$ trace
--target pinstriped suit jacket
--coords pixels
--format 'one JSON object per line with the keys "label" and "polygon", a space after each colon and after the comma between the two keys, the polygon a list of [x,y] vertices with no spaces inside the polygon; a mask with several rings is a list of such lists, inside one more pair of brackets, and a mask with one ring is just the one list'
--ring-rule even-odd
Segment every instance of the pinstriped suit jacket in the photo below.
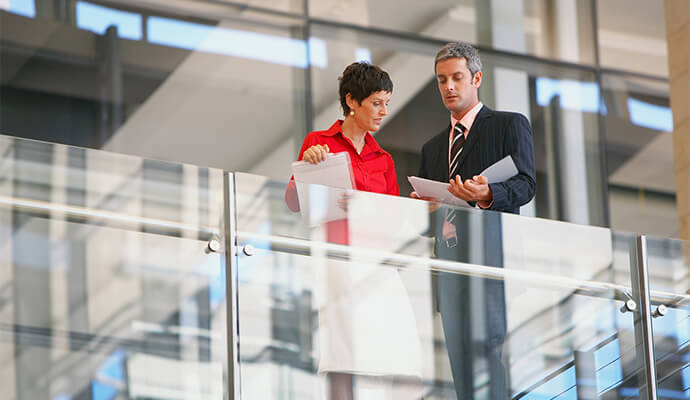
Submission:
{"label": "pinstriped suit jacket", "polygon": [[[534,197],[536,189],[536,179],[532,133],[531,127],[526,117],[518,113],[494,111],[483,105],[472,125],[458,162],[458,171],[463,179],[470,179],[494,163],[508,155],[512,156],[518,170],[518,175],[504,182],[489,184],[494,198],[491,210],[519,214],[519,207],[527,203]],[[449,125],[446,129],[423,145],[419,177],[448,182]]]}

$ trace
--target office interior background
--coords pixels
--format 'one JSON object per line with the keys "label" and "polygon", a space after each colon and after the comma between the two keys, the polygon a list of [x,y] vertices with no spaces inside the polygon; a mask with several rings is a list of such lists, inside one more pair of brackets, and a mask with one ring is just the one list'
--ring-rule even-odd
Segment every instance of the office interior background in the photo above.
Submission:
{"label": "office interior background", "polygon": [[[0,0],[0,134],[49,143],[14,144],[6,137],[0,143],[5,155],[24,170],[13,177],[31,183],[21,187],[7,181],[0,182],[1,193],[43,193],[60,171],[97,171],[94,177],[65,174],[66,193],[48,190],[47,202],[63,197],[89,204],[94,186],[103,204],[145,217],[212,226],[223,214],[216,200],[223,190],[221,170],[253,173],[277,182],[287,180],[303,138],[311,130],[326,129],[341,115],[336,81],[346,64],[365,59],[388,70],[395,85],[389,114],[375,139],[393,155],[403,196],[411,190],[405,176],[417,174],[421,145],[449,124],[434,78],[433,58],[442,44],[460,39],[477,45],[485,68],[480,100],[492,108],[525,113],[533,127],[538,184],[536,198],[522,210],[522,215],[669,238],[679,237],[673,158],[673,121],[669,103],[668,65],[663,2],[641,0],[397,0]],[[199,256],[197,240],[206,234],[148,237],[155,229],[139,232],[120,253],[107,245],[125,238],[106,229],[61,249],[59,241],[77,231],[72,220],[20,229],[3,214],[2,237],[15,237],[11,258],[52,267],[25,271],[17,267],[0,275],[0,310],[10,323],[1,326],[29,336],[0,348],[0,359],[12,366],[0,369],[0,387],[10,387],[9,398],[100,399],[123,398],[122,382],[145,370],[193,369],[212,381],[223,380],[228,368],[212,362],[224,359],[223,277],[217,261]],[[255,379],[244,383],[248,393],[262,393],[263,378],[271,376],[270,394],[288,393],[286,398],[317,398],[299,387],[307,378],[283,371],[280,361],[269,373],[246,361]],[[202,340],[176,343],[174,353],[182,359],[205,362],[182,367],[152,356],[171,351],[156,341],[171,333],[159,331],[162,325],[196,327]],[[147,338],[134,356],[116,346],[84,360],[76,355],[117,336],[122,323]],[[298,289],[281,287],[280,276],[293,283],[292,259],[276,257],[270,297],[275,302]],[[151,382],[129,380],[127,388],[130,398],[166,398],[159,389],[182,377],[172,376],[157,389]],[[130,183],[137,179],[150,182],[137,209],[129,206]],[[658,279],[687,285],[687,269],[681,265]],[[515,319],[532,322],[515,337],[528,338],[543,322],[521,314]],[[42,333],[20,327],[47,326],[52,344],[34,349]],[[302,371],[314,367],[301,356],[291,359],[286,349],[286,365]],[[280,186],[266,189],[269,210],[282,202]],[[21,237],[53,249],[46,254],[16,244]],[[61,269],[67,258],[80,254],[82,268]],[[223,398],[223,388],[197,389],[208,398]],[[428,281],[418,281],[418,296],[429,303]],[[185,279],[188,265],[198,266],[206,275]],[[606,230],[584,230],[575,237],[591,236],[607,238]],[[149,245],[158,248],[140,264],[136,255]],[[687,347],[687,324],[685,330],[667,329]],[[276,218],[273,225],[288,232],[289,218]],[[596,261],[584,276],[603,276]],[[24,302],[30,313],[4,306]],[[614,351],[607,347],[608,356],[625,354],[625,345]],[[76,339],[65,331],[94,334]],[[243,204],[259,209],[247,193]],[[18,295],[17,281],[31,290]],[[112,255],[104,270],[97,260]],[[661,246],[656,254],[680,251]],[[131,323],[132,303],[140,318]],[[99,153],[77,148],[104,150],[122,155]],[[558,358],[546,350],[544,359]],[[557,295],[552,306],[567,297]],[[620,281],[620,268],[611,280]]]}
{"label": "office interior background", "polygon": [[347,63],[365,59],[386,68],[395,84],[390,113],[376,138],[395,158],[402,193],[411,191],[405,176],[416,173],[421,145],[446,125],[448,119],[434,81],[433,58],[440,45],[453,40],[466,40],[478,46],[486,69],[479,99],[492,108],[522,112],[533,125],[539,188],[528,215],[668,237],[678,237],[667,63],[663,3],[638,0],[565,0],[476,1],[436,0],[420,3],[412,1],[323,0],[207,1],[76,1],[2,0],[0,133],[146,157],[258,174],[281,180],[289,178],[289,163],[295,159],[302,139],[311,130],[327,128],[341,113],[337,95],[337,79]]}

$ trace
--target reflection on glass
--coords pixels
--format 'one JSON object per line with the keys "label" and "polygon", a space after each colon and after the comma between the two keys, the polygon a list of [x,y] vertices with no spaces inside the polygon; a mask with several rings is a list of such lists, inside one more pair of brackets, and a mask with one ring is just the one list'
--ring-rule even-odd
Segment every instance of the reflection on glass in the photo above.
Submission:
{"label": "reflection on glass", "polygon": [[630,119],[633,124],[655,130],[669,132],[673,132],[673,119],[670,107],[665,107],[649,103],[632,98],[627,98],[627,104],[630,115]]}
{"label": "reflection on glass", "polygon": [[0,137],[0,148],[4,156],[0,165],[0,326],[0,359],[6,360],[0,368],[0,383],[7,398],[49,399],[102,398],[188,398],[222,399],[226,386],[225,307],[223,263],[219,254],[205,252],[210,236],[219,233],[222,175],[218,170],[179,165],[45,143]]}
{"label": "reflection on glass", "polygon": [[307,68],[307,46],[309,46],[309,63],[324,69],[327,61],[325,44],[317,38],[311,38],[307,41],[252,32],[200,24],[160,17],[149,17],[147,21],[148,40],[153,43],[199,51],[203,51],[303,68]]}
{"label": "reflection on glass", "polygon": [[[522,214],[602,226],[607,225],[604,189],[605,182],[602,178],[602,139],[599,124],[599,112],[607,113],[605,106],[601,106],[601,93],[592,71],[555,66],[524,60],[516,62],[515,58],[484,52],[481,57],[484,64],[483,83],[479,90],[479,98],[484,104],[495,109],[519,112],[527,116],[532,125],[537,175],[537,194],[533,202],[522,209]],[[314,111],[313,126],[329,126],[339,109],[339,103],[334,93],[337,83],[331,78],[341,73],[335,66],[346,65],[355,59],[358,49],[369,49],[372,62],[388,71],[395,85],[388,118],[376,134],[376,141],[394,157],[401,194],[408,194],[413,190],[405,177],[419,174],[420,150],[425,142],[449,125],[449,116],[442,103],[434,76],[433,59],[440,46],[421,42],[314,23],[311,33],[324,39],[328,47],[328,68],[311,70]]]}
{"label": "reflection on glass", "polygon": [[[690,391],[690,342],[690,242],[664,238],[652,238],[647,239],[648,267],[652,297],[658,292],[671,293],[677,295],[677,301],[663,303],[666,308],[666,315],[659,315],[653,319],[654,348],[657,370],[658,392],[660,399],[672,399],[687,398]],[[652,311],[657,310],[660,304],[655,304]]]}
{"label": "reflection on glass", "polygon": [[[425,202],[355,191],[340,221],[303,220],[302,215],[288,210],[284,198],[286,183],[244,174],[235,174],[239,245],[253,244],[254,255],[239,254],[239,314],[241,377],[244,394],[252,398],[298,397],[326,399],[332,387],[328,372],[346,370],[355,377],[346,384],[355,394],[376,393],[383,398],[454,398],[458,392],[465,398],[515,398],[576,398],[586,392],[602,397],[613,396],[640,385],[633,314],[620,312],[622,293],[630,290],[629,238],[604,229],[474,210],[459,210],[463,225],[457,258],[442,259],[434,231],[438,221]],[[451,313],[438,313],[455,300],[455,314],[460,318],[459,330],[450,336],[466,346],[461,362],[450,361],[451,347],[443,320]],[[348,229],[348,244],[340,243],[333,235],[338,226]],[[578,282],[594,286],[605,283],[601,291],[577,290]],[[366,377],[371,370],[384,374],[377,381]],[[394,348],[416,349],[421,349],[400,354]],[[450,282],[450,290],[437,290]],[[458,266],[463,274],[449,272]],[[376,344],[382,335],[387,341]],[[334,333],[333,326],[344,326]]]}
{"label": "reflection on glass", "polygon": [[603,116],[606,138],[606,158],[611,226],[616,229],[658,236],[677,237],[679,231],[675,195],[676,191],[672,128],[672,120],[668,96],[668,81],[604,74],[602,78],[602,92],[608,113]]}
{"label": "reflection on glass", "polygon": [[335,21],[367,27],[405,33],[447,41],[463,40],[490,48],[554,59],[587,64],[594,64],[594,49],[592,12],[590,3],[573,1],[554,4],[547,0],[508,1],[504,0],[432,0],[424,2],[423,8],[414,0],[366,0],[344,4],[318,0],[309,0],[309,12],[311,17],[329,21]]}
{"label": "reflection on glass", "polygon": [[600,63],[604,67],[663,77],[668,76],[668,59],[666,39],[666,22],[663,2],[651,2],[643,0],[597,0],[595,4],[597,16],[597,33]]}
{"label": "reflection on glass", "polygon": [[[599,88],[597,82],[582,82],[571,80],[561,80],[541,77],[535,79],[537,102],[540,106],[548,106],[553,98],[557,97],[561,108],[569,110],[594,113],[600,112],[600,103],[603,107],[603,103],[600,100]],[[600,113],[606,114],[605,106]]]}
{"label": "reflection on glass", "polygon": [[7,0],[3,1],[0,1],[0,9],[8,10],[10,12],[32,18],[36,16],[35,0]]}
{"label": "reflection on glass", "polygon": [[76,7],[77,26],[82,29],[89,30],[102,35],[111,26],[117,27],[117,33],[120,37],[129,39],[138,40],[142,39],[142,16],[136,13],[123,11],[82,1],[77,1]]}

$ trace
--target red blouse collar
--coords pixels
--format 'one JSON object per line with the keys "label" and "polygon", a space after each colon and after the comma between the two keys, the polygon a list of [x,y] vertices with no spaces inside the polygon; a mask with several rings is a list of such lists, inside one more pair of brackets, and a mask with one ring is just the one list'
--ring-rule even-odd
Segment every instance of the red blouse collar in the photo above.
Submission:
{"label": "red blouse collar", "polygon": [[[365,147],[368,147],[370,151],[374,152],[378,152],[385,153],[385,151],[380,147],[371,134],[368,131],[365,135]],[[335,121],[329,129],[323,133],[326,136],[334,136],[340,134],[345,138],[342,132],[342,126],[343,120],[339,120],[341,119]]]}

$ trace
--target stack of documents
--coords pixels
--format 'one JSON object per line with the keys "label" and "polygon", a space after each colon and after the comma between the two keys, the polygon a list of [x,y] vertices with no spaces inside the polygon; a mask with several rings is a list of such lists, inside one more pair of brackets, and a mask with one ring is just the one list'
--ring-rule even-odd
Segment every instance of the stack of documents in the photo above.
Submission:
{"label": "stack of documents", "polygon": [[[408,180],[417,194],[423,197],[433,197],[439,202],[458,206],[471,207],[467,202],[452,195],[448,190],[450,184],[446,183],[422,178],[414,176],[409,176]],[[519,173],[511,156],[509,155],[484,170],[479,174],[488,178],[488,183],[499,183],[511,178]]]}
{"label": "stack of documents", "polygon": [[316,164],[312,164],[305,161],[292,162],[292,170],[296,185],[301,213],[305,222],[311,225],[346,217],[346,213],[338,203],[345,193],[355,188],[354,179],[349,154],[345,152],[333,154],[328,154],[326,160]]}

